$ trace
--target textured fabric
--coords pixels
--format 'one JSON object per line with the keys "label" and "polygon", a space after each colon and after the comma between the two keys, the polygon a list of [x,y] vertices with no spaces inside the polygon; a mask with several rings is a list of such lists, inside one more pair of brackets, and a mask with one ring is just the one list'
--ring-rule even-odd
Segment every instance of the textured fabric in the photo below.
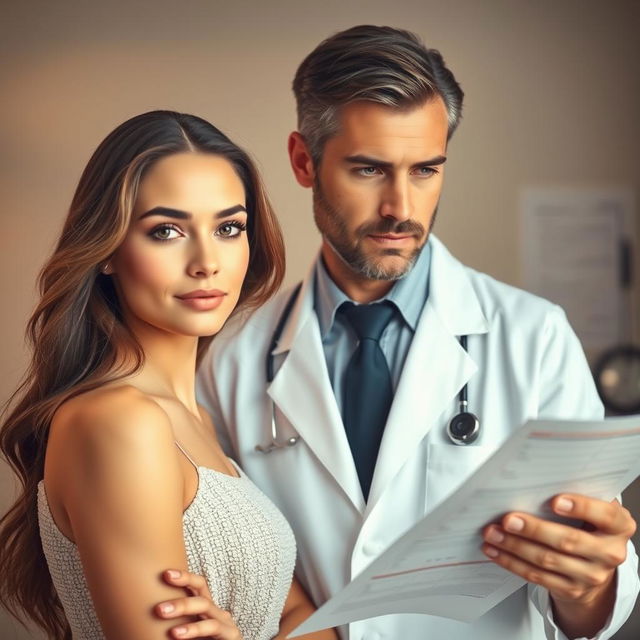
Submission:
{"label": "textured fabric", "polygon": [[[269,499],[241,472],[239,478],[198,466],[199,484],[195,497],[183,515],[183,530],[189,570],[205,577],[216,604],[231,613],[245,640],[266,640],[278,634],[280,616],[290,586],[295,560],[295,540],[286,520]],[[57,529],[50,512],[43,482],[38,487],[38,514],[42,544],[53,581],[72,629],[74,640],[104,639],[88,589],[77,547]]]}
{"label": "textured fabric", "polygon": [[343,420],[348,441],[351,449],[364,498],[368,497],[380,444],[393,398],[393,392],[388,364],[378,342],[383,332],[394,314],[395,306],[389,302],[361,305],[345,302],[338,311],[346,316],[359,338],[358,347],[352,356],[346,371]]}
{"label": "textured fabric", "polygon": [[[429,279],[432,250],[430,241],[422,250],[414,266],[408,274],[394,283],[388,294],[376,302],[387,300],[394,303],[398,310],[380,338],[380,346],[389,366],[394,393],[398,385],[409,349],[421,314],[429,295]],[[357,337],[346,318],[336,312],[341,304],[350,299],[335,284],[327,272],[322,260],[318,258],[313,269],[313,303],[320,327],[323,349],[329,377],[338,408],[342,414],[344,392],[344,375],[350,359],[357,346]]]}

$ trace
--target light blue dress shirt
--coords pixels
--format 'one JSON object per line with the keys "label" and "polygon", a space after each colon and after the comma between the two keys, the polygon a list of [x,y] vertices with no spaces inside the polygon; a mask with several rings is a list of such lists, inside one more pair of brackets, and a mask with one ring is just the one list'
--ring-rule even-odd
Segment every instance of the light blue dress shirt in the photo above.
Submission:
{"label": "light blue dress shirt", "polygon": [[[388,364],[395,393],[419,318],[428,296],[431,255],[430,243],[427,243],[409,273],[394,283],[387,295],[375,302],[386,300],[392,302],[398,311],[391,320],[381,336],[379,344]],[[335,314],[341,304],[351,299],[332,281],[321,258],[316,261],[314,280],[314,308],[319,321],[323,347],[330,380],[339,409],[342,415],[344,392],[344,379],[347,366],[352,355],[358,344],[358,339],[348,320],[341,314]]]}

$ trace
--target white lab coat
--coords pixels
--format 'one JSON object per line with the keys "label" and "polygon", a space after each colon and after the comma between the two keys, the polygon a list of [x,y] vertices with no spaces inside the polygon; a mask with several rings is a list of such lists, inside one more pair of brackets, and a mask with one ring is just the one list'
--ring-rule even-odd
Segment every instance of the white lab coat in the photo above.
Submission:
{"label": "white lab coat", "polygon": [[[281,294],[250,316],[237,316],[214,341],[201,366],[198,380],[199,398],[211,414],[224,447],[286,515],[296,535],[299,555],[296,573],[318,606],[357,575],[371,560],[466,479],[509,434],[529,417],[600,418],[603,411],[582,351],[560,308],[532,295],[506,285],[460,264],[433,235],[430,291],[397,388],[379,452],[368,503],[364,501],[343,426],[326,369],[317,318],[313,308],[313,268],[305,280],[275,353],[275,376],[271,385],[266,384],[265,363],[274,330],[290,292]],[[354,623],[340,630],[342,637],[352,640],[463,640],[564,638],[552,623],[545,589],[524,587],[470,626],[440,617],[409,614],[384,616]],[[481,418],[481,434],[475,445],[459,447],[447,441],[445,426],[458,409],[457,395],[468,382],[469,409]],[[619,596],[614,614],[602,638],[611,636],[631,612],[639,584],[634,551],[619,571]],[[266,455],[255,451],[255,445],[270,442],[272,405],[275,409],[280,439],[300,434],[299,444]],[[468,335],[468,354],[459,346],[458,335]]]}

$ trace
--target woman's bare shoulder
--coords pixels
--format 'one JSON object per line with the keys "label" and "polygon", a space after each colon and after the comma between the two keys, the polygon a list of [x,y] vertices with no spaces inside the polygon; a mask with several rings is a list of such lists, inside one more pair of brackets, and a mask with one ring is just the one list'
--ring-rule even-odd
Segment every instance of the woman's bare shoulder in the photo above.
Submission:
{"label": "woman's bare shoulder", "polygon": [[179,517],[183,507],[183,478],[178,460],[171,423],[165,411],[150,397],[131,386],[98,389],[76,396],[63,404],[57,412],[52,423],[47,444],[44,479],[50,508],[63,533],[78,544],[89,539],[100,539],[100,532],[93,529],[94,521],[109,522],[112,531],[132,531],[136,527],[127,514],[150,511],[158,495],[163,495],[165,502],[157,505],[157,513],[168,507]]}
{"label": "woman's bare shoulder", "polygon": [[56,412],[52,421],[50,431],[50,441],[63,440],[67,450],[79,449],[78,453],[97,447],[106,451],[116,448],[121,455],[131,449],[133,454],[142,448],[173,445],[173,431],[168,415],[152,397],[130,385],[120,386],[107,386],[77,395],[65,402]]}

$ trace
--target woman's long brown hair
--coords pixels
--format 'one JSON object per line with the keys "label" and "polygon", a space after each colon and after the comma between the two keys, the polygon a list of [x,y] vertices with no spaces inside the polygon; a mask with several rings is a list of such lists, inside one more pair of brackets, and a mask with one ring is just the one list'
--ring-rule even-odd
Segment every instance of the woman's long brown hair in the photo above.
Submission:
{"label": "woman's long brown hair", "polygon": [[[40,300],[28,323],[27,336],[33,357],[21,384],[5,405],[5,418],[0,429],[0,448],[21,482],[17,500],[0,521],[0,603],[20,621],[28,617],[55,640],[71,638],[70,629],[49,573],[40,540],[37,513],[37,486],[43,477],[44,459],[50,423],[56,410],[69,398],[135,372],[143,365],[144,353],[122,320],[119,302],[110,278],[101,274],[100,267],[121,244],[127,232],[138,187],[147,170],[162,157],[181,152],[211,153],[224,157],[233,165],[244,186],[247,206],[250,262],[237,308],[256,307],[277,291],[284,274],[284,248],[280,229],[258,173],[248,155],[211,124],[195,116],[168,111],[154,111],[134,117],[116,128],[96,149],[81,177],[56,248],[39,275]],[[117,357],[123,347],[134,356],[134,363],[124,367]],[[202,356],[212,338],[199,339],[198,358]]]}

